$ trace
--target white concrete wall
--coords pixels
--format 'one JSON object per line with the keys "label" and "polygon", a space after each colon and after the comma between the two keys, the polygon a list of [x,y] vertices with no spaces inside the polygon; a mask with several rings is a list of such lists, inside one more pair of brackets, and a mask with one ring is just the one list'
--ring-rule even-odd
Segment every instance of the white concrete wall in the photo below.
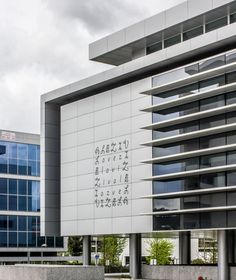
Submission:
{"label": "white concrete wall", "polygon": [[138,94],[143,90],[150,87],[150,78],[131,84],[68,104],[61,108],[61,234],[65,236],[70,235],[106,234],[147,232],[152,230],[152,221],[151,217],[140,216],[140,213],[152,211],[152,200],[139,199],[142,195],[152,194],[152,182],[144,182],[140,179],[152,175],[152,166],[140,164],[141,160],[151,157],[152,148],[139,146],[141,142],[152,139],[151,131],[146,131],[139,129],[153,121],[150,113],[144,113],[139,110],[151,104],[151,97]]}

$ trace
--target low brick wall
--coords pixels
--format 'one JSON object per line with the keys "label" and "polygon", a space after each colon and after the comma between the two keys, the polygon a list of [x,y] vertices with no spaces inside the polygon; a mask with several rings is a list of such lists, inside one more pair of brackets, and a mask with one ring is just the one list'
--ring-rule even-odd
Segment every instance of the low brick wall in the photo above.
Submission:
{"label": "low brick wall", "polygon": [[0,266],[0,280],[86,280],[104,280],[104,268],[101,266],[66,266],[60,265],[62,266],[54,265],[20,265],[10,266]]}
{"label": "low brick wall", "polygon": [[[142,276],[144,279],[167,280],[197,280],[199,276],[205,277],[209,280],[217,280],[217,266],[182,266],[178,265],[174,266],[155,266],[143,265],[142,268]],[[236,280],[236,267],[230,267],[230,280]]]}

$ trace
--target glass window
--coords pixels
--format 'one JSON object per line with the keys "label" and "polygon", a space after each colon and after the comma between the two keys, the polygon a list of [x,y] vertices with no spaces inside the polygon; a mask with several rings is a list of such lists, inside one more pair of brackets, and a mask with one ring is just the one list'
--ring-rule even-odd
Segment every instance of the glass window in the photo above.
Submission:
{"label": "glass window", "polygon": [[226,212],[208,212],[206,213],[202,213],[200,214],[201,228],[219,228],[226,227],[226,221],[227,215],[226,217]]}
{"label": "glass window", "polygon": [[200,162],[201,165],[200,168],[207,168],[219,166],[226,165],[226,155],[223,153],[215,155],[210,155],[202,156]]}
{"label": "glass window", "polygon": [[32,181],[30,180],[28,180],[28,195],[32,195]]}
{"label": "glass window", "polygon": [[[199,63],[199,71],[201,72],[216,68],[221,66],[225,65],[225,55],[221,55],[219,56],[205,60],[205,61]],[[214,79],[215,78],[205,81],[208,82],[208,83],[213,81]],[[205,82],[201,82],[202,86],[204,83]],[[220,77],[223,78],[223,76]]]}
{"label": "glass window", "polygon": [[16,159],[17,157],[17,144],[15,143],[9,143],[8,147],[9,149],[9,158]]}
{"label": "glass window", "polygon": [[[205,91],[218,88],[219,87],[223,85],[225,85],[225,76],[223,75],[221,76],[220,76],[206,80],[202,81],[199,82],[199,89],[200,93],[201,91]],[[213,68],[215,68],[214,66]]]}
{"label": "glass window", "polygon": [[17,144],[18,155],[18,159],[23,160],[27,160],[28,156],[27,148],[27,144]]}
{"label": "glass window", "polygon": [[179,43],[181,42],[181,35],[179,34],[177,35],[176,35],[170,38],[165,39],[164,42],[164,48],[166,48]]}
{"label": "glass window", "polygon": [[236,152],[228,152],[227,155],[227,164],[230,164],[228,165],[232,164],[236,164]]}
{"label": "glass window", "polygon": [[12,174],[17,174],[17,160],[15,159],[11,159],[10,157],[9,162],[9,173]]}
{"label": "glass window", "polygon": [[35,145],[28,145],[28,160],[31,160],[36,161],[37,159],[37,146]]}
{"label": "glass window", "polygon": [[27,217],[25,216],[18,216],[18,231],[27,231]]}
{"label": "glass window", "polygon": [[193,176],[190,178],[191,177],[180,180],[172,180],[161,182],[162,181],[154,182],[153,183],[153,188],[154,194],[166,193],[173,192],[186,191],[190,190],[199,189],[199,181],[198,176]]}
{"label": "glass window", "polygon": [[40,196],[38,195],[36,199],[37,199],[37,210],[36,208],[37,212],[40,212]]}
{"label": "glass window", "polygon": [[42,245],[46,244],[45,237],[43,236],[38,236],[37,239],[37,245],[38,247],[42,247]]}
{"label": "glass window", "polygon": [[9,247],[17,247],[17,232],[9,232]]}
{"label": "glass window", "polygon": [[223,173],[217,173],[215,174],[209,174],[201,175],[200,178],[200,187],[204,189],[205,188],[219,187],[223,187],[226,186],[225,178],[225,174]]}
{"label": "glass window", "polygon": [[226,143],[226,139],[224,134],[220,134],[216,135],[208,136],[200,138],[200,149],[206,149],[220,146],[224,146]]}
{"label": "glass window", "polygon": [[230,22],[231,24],[235,22],[236,22],[236,13],[232,14],[230,16]]}
{"label": "glass window", "polygon": [[7,210],[7,195],[0,195],[0,210]]}
{"label": "glass window", "polygon": [[236,112],[231,112],[226,114],[227,120],[227,124],[232,124],[236,122]]}
{"label": "glass window", "polygon": [[7,179],[0,178],[0,193],[3,194],[7,194]]}
{"label": "glass window", "polygon": [[214,127],[220,126],[225,124],[225,115],[220,115],[216,116],[203,119],[200,120],[200,129],[206,129]]}
{"label": "glass window", "polygon": [[61,237],[56,237],[56,247],[64,247],[63,240],[63,238]]}
{"label": "glass window", "polygon": [[218,193],[216,194],[201,195],[200,198],[200,207],[202,208],[215,207],[226,206],[226,194],[224,193]]}
{"label": "glass window", "polygon": [[9,210],[17,211],[17,207],[18,209],[17,204],[17,196],[13,195],[10,195],[9,198]]}
{"label": "glass window", "polygon": [[236,206],[236,192],[228,192],[227,195],[227,205],[230,206]]}
{"label": "glass window", "polygon": [[8,217],[9,223],[9,231],[17,231],[17,216],[10,216]]}
{"label": "glass window", "polygon": [[228,227],[236,227],[236,211],[228,211],[227,216],[228,214]]}
{"label": "glass window", "polygon": [[154,199],[153,202],[153,211],[164,211],[179,210],[180,208],[180,199],[176,198],[178,199]]}
{"label": "glass window", "polygon": [[161,216],[154,216],[153,221],[154,219],[154,230],[176,230],[180,229],[180,216],[178,215],[163,215]]}
{"label": "glass window", "polygon": [[18,180],[18,194],[22,195],[26,195],[27,193],[27,180]]}
{"label": "glass window", "polygon": [[226,76],[226,80],[227,84],[234,83],[236,82],[236,72],[231,72],[233,73],[227,73]]}
{"label": "glass window", "polygon": [[206,32],[209,32],[213,30],[218,29],[222,27],[227,25],[228,23],[227,17],[223,17],[223,18],[218,19],[214,21],[212,21],[206,24]]}
{"label": "glass window", "polygon": [[7,159],[3,158],[0,158],[0,173],[7,173],[8,169],[7,168]]}
{"label": "glass window", "polygon": [[203,34],[203,26],[198,26],[200,27],[197,27],[193,29],[187,31],[183,33],[183,40],[185,41],[198,36]]}
{"label": "glass window", "polygon": [[7,232],[0,232],[0,247],[7,247]]}
{"label": "glass window", "polygon": [[234,132],[230,132],[228,133],[227,134],[227,144],[235,144],[236,142],[236,133]]}
{"label": "glass window", "polygon": [[27,233],[25,232],[18,232],[18,246],[21,247],[27,247]]}
{"label": "glass window", "polygon": [[233,52],[226,54],[226,63],[229,64],[235,62],[236,62],[236,53],[234,50]]}
{"label": "glass window", "polygon": [[7,231],[8,225],[8,221],[7,216],[5,216],[1,215],[0,218],[0,231]]}
{"label": "glass window", "polygon": [[40,161],[40,147],[41,146],[37,145],[37,161]]}
{"label": "glass window", "polygon": [[236,172],[227,172],[227,186],[236,186]]}
{"label": "glass window", "polygon": [[18,160],[18,174],[23,175],[27,175],[27,161],[25,160]]}
{"label": "glass window", "polygon": [[28,175],[34,176],[38,175],[37,172],[37,165],[36,167],[37,162],[35,161],[28,161]]}
{"label": "glass window", "polygon": [[7,158],[8,156],[8,142],[0,141],[0,158]]}
{"label": "glass window", "polygon": [[36,176],[40,176],[40,162],[37,161],[37,167],[35,168],[37,168],[36,172]]}
{"label": "glass window", "polygon": [[192,214],[187,214],[181,215],[181,219],[183,222],[183,228],[186,229],[195,229],[200,228],[200,215],[197,213],[190,213]]}
{"label": "glass window", "polygon": [[27,197],[25,196],[18,196],[18,210],[21,211],[27,211]]}
{"label": "glass window", "polygon": [[236,103],[236,92],[229,92],[231,93],[227,93],[226,96],[226,103],[227,105],[234,104]]}
{"label": "glass window", "polygon": [[36,231],[37,226],[37,222],[36,217],[30,216],[28,218],[28,231]]}
{"label": "glass window", "polygon": [[40,232],[40,217],[38,217],[40,216],[36,217],[37,231]]}
{"label": "glass window", "polygon": [[178,117],[183,116],[190,114],[199,112],[199,107],[198,102],[193,102],[191,103],[179,106],[164,110],[160,111],[158,112],[160,113],[154,113],[153,116],[153,121],[156,122],[173,119]]}
{"label": "glass window", "polygon": [[220,96],[216,96],[202,100],[200,100],[200,111],[203,111],[213,109],[219,107],[221,107],[225,105],[225,100],[224,95],[218,95]]}
{"label": "glass window", "polygon": [[31,247],[36,247],[36,232],[28,232],[28,246]]}
{"label": "glass window", "polygon": [[190,209],[199,208],[199,196],[194,196],[190,197],[186,197],[182,199],[182,203],[181,204],[182,208],[180,209]]}
{"label": "glass window", "polygon": [[47,248],[48,247],[53,248],[54,246],[54,237],[46,237]]}
{"label": "glass window", "polygon": [[2,145],[1,141],[0,144],[0,156],[1,158],[5,156],[6,152],[6,146],[4,145]]}
{"label": "glass window", "polygon": [[158,42],[152,45],[147,47],[147,52],[146,50],[147,54],[147,55],[160,50],[162,49],[162,41],[160,42]]}
{"label": "glass window", "polygon": [[9,194],[17,194],[17,180],[13,179],[9,179]]}

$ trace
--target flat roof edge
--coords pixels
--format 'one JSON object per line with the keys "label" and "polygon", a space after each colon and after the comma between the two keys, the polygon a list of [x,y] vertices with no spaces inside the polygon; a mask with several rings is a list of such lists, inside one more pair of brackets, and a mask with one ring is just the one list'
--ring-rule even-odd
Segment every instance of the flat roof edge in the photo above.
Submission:
{"label": "flat roof edge", "polygon": [[[184,0],[183,2],[148,18],[131,25],[127,27],[102,38],[90,44],[89,45],[89,60],[96,61],[113,65],[117,65],[116,59],[111,59],[114,52],[125,47],[131,46],[139,41],[168,28],[190,19],[201,15],[221,6],[228,4],[235,1],[229,0],[199,0],[196,4],[196,0]],[[107,54],[111,56],[111,58],[107,58]]]}

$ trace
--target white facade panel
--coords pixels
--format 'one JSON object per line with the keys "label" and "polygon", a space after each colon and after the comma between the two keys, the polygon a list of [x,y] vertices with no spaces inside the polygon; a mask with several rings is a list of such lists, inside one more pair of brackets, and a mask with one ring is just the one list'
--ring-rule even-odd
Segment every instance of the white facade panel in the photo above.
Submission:
{"label": "white facade panel", "polygon": [[77,125],[78,131],[79,131],[93,127],[94,123],[93,116],[93,114],[86,114],[84,115],[78,116],[77,120],[77,124],[78,126]]}
{"label": "white facade panel", "polygon": [[[151,114],[140,112],[141,107],[151,105],[151,96],[143,97],[135,94],[134,90],[144,89],[150,83],[150,79],[144,79],[145,86],[140,82],[131,84],[102,93],[88,99],[88,105],[86,99],[77,101],[77,118],[78,125],[69,130],[71,138],[66,134],[61,147],[61,169],[62,187],[61,207],[62,227],[67,224],[63,223],[72,219],[77,219],[77,235],[92,234],[132,233],[132,220],[134,216],[138,216],[142,212],[148,212],[152,207],[152,200],[144,201],[139,195],[149,195],[151,191],[147,182],[142,182],[141,178],[152,176],[151,167],[140,163],[141,160],[151,157],[152,148],[140,146],[143,138],[151,140],[152,134],[148,131],[142,131],[140,127],[151,123]],[[148,227],[143,228],[143,233],[153,230],[150,222]],[[63,128],[62,133],[67,133],[69,128]],[[134,212],[133,205],[139,204],[138,208]],[[70,234],[66,228],[61,231]],[[75,224],[68,224],[74,229]],[[87,225],[90,230],[84,230]],[[131,88],[133,98],[131,100]],[[74,148],[68,148],[75,144]]]}

